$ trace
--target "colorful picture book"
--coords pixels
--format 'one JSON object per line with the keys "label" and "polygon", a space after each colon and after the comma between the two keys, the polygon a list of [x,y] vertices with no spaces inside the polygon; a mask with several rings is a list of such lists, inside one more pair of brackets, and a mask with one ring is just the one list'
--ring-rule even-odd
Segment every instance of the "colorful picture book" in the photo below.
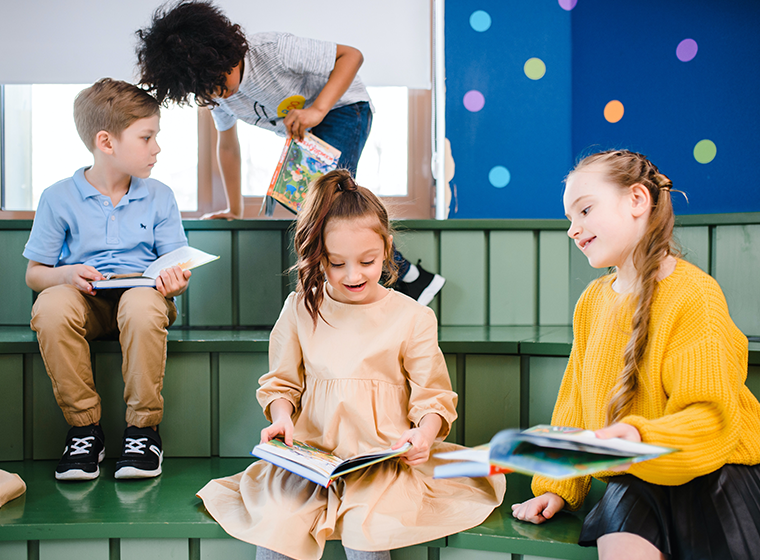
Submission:
{"label": "colorful picture book", "polygon": [[[435,467],[434,477],[445,478],[460,476],[483,476],[491,473],[491,469],[504,469],[500,472],[513,471],[531,475],[538,474],[554,479],[564,479],[593,474],[658,457],[678,450],[649,444],[632,442],[618,438],[598,439],[592,431],[575,428],[541,425],[525,430],[504,430],[496,434],[486,446],[438,454],[435,456],[457,462]],[[470,472],[487,474],[466,474]]]}
{"label": "colorful picture book", "polygon": [[[341,152],[311,133],[306,131],[303,139],[299,140],[290,135],[286,139],[285,145],[270,184],[267,195],[295,213],[299,211],[304,199],[310,183],[322,175],[336,168]],[[268,210],[267,214],[272,215]]]}
{"label": "colorful picture book", "polygon": [[184,246],[163,255],[157,259],[141,274],[107,274],[105,279],[91,282],[94,290],[104,289],[127,288],[136,287],[155,287],[157,278],[162,270],[178,265],[183,271],[198,267],[218,259],[219,257],[189,246]]}
{"label": "colorful picture book", "polygon": [[273,439],[268,442],[255,446],[251,454],[327,488],[337,478],[346,474],[401,455],[412,446],[408,443],[396,450],[388,449],[371,453],[359,455],[345,460],[299,441],[294,440],[292,447],[287,446],[281,439]]}

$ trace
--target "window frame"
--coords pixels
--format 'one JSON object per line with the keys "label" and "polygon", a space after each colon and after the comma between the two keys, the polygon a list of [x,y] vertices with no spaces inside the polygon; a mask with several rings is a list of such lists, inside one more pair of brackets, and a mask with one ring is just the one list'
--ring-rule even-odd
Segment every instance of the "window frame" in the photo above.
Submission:
{"label": "window frame", "polygon": [[[435,182],[432,175],[432,90],[409,89],[407,192],[407,196],[381,197],[387,205],[393,219],[432,219],[435,214]],[[181,211],[182,219],[200,219],[204,214],[226,208],[226,201],[216,154],[217,133],[209,109],[198,108],[198,170],[197,211]],[[294,219],[294,214],[278,204],[272,217],[259,213],[263,196],[245,196],[244,201],[244,220]],[[0,205],[0,220],[34,219],[34,210],[5,210]],[[0,171],[4,170],[4,97],[0,87],[0,159]],[[3,171],[0,175],[3,203],[5,198],[5,175]]]}

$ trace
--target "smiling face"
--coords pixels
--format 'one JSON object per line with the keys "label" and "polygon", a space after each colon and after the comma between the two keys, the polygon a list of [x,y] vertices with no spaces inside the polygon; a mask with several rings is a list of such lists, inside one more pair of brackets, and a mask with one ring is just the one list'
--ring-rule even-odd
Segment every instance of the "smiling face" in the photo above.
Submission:
{"label": "smiling face", "polygon": [[639,219],[645,214],[641,212],[634,187],[624,189],[608,180],[600,166],[591,165],[573,173],[568,177],[563,199],[565,214],[571,222],[568,234],[588,259],[590,265],[595,268],[631,266],[633,250],[643,234],[643,229],[646,225],[646,220]]}
{"label": "smiling face", "polygon": [[160,151],[156,138],[159,131],[159,115],[150,117],[138,119],[125,129],[118,136],[111,136],[112,160],[114,167],[128,175],[140,178],[148,178],[157,160],[157,156]]}
{"label": "smiling face", "polygon": [[374,218],[330,220],[325,227],[324,234],[326,257],[323,264],[328,285],[328,293],[331,298],[339,302],[351,304],[366,304],[381,300],[387,291],[378,283],[382,274],[385,250],[384,239],[373,226],[377,223]]}

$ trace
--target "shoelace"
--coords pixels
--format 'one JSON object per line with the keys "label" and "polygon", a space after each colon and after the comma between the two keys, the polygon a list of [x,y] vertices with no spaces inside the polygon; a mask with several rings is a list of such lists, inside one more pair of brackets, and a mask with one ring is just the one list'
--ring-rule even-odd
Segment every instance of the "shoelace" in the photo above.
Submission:
{"label": "shoelace", "polygon": [[88,436],[83,438],[72,437],[72,442],[69,455],[71,456],[83,454],[88,454],[90,447],[92,447],[95,437],[93,436]]}
{"label": "shoelace", "polygon": [[[145,449],[148,438],[132,438],[126,437],[125,453],[132,453],[141,454],[141,455],[145,453],[144,449]],[[152,445],[148,448],[157,455],[160,455],[160,450],[154,445]]]}

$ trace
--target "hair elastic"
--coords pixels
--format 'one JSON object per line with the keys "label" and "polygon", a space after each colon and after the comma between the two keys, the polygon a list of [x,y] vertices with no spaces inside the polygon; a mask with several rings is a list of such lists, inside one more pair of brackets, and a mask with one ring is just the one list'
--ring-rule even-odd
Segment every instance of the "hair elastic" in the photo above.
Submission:
{"label": "hair elastic", "polygon": [[337,190],[344,192],[351,192],[357,190],[357,186],[350,174],[348,177],[337,183]]}

